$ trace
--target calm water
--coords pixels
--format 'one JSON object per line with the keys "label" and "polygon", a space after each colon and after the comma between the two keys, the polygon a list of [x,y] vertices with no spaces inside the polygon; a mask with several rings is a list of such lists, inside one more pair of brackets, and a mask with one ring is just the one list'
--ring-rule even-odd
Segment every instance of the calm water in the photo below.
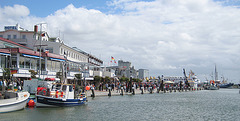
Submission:
{"label": "calm water", "polygon": [[240,98],[239,89],[221,89],[219,90],[207,90],[191,92],[186,92],[178,93],[180,92],[161,94],[148,94],[128,96],[97,97],[93,99],[89,96],[89,102],[85,105],[76,107],[58,108],[27,108],[23,110],[9,113],[0,114],[0,120],[11,120],[20,121],[18,120],[27,121],[44,120],[57,121],[62,120],[66,121],[79,120],[88,120],[93,121],[97,120],[104,121],[121,120],[119,121],[126,120],[136,121],[143,120],[154,120],[152,121],[161,120],[180,120],[184,121],[188,120],[195,121],[195,120],[199,121],[220,120],[227,121],[231,120],[236,121],[240,121]]}

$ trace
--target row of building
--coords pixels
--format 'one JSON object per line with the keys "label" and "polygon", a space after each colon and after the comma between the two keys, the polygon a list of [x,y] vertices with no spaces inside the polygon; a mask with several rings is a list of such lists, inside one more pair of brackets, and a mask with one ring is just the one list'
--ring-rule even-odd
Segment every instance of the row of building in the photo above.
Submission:
{"label": "row of building", "polygon": [[31,31],[22,28],[17,24],[16,26],[5,26],[4,31],[0,31],[0,76],[4,76],[3,75],[4,68],[9,68],[14,71],[13,76],[20,78],[30,78],[31,74],[29,70],[32,70],[39,73],[35,76],[42,79],[49,78],[55,78],[56,80],[60,80],[56,76],[58,72],[61,72],[63,62],[67,62],[67,79],[74,79],[76,74],[80,74],[87,80],[93,80],[94,76],[99,76],[103,77],[107,76],[112,78],[125,76],[129,78],[131,77],[135,78],[144,79],[149,76],[149,69],[141,69],[137,70],[132,66],[130,62],[119,60],[117,66],[104,67],[102,60],[93,55],[83,51],[77,47],[70,47],[63,42],[59,37],[50,37],[46,31],[42,31],[42,28],[38,28],[39,26],[42,27],[42,24],[36,25],[32,28],[35,30]]}

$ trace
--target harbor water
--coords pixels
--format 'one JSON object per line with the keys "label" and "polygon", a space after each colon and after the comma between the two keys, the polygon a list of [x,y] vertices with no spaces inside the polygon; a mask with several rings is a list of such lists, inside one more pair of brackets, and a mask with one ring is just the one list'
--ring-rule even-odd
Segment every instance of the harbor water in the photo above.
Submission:
{"label": "harbor water", "polygon": [[145,94],[117,96],[108,97],[106,96],[91,98],[89,96],[87,104],[80,106],[75,107],[55,108],[27,108],[23,110],[18,111],[9,113],[4,113],[0,114],[1,121],[40,121],[44,120],[49,121],[87,121],[124,121],[122,120],[137,121],[141,120],[143,121],[147,120],[152,121],[161,120],[163,121],[168,120],[197,121],[209,121],[213,120],[234,121],[240,121],[240,98],[239,89],[222,89],[218,90],[206,90],[186,92],[158,93],[149,94],[145,93]]}

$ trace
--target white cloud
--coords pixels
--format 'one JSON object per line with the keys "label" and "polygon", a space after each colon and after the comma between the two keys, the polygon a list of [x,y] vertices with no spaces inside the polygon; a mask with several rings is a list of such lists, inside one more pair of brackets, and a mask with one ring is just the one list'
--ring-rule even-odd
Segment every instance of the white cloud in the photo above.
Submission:
{"label": "white cloud", "polygon": [[[81,49],[101,57],[105,62],[110,61],[110,56],[114,56],[116,60],[121,59],[131,61],[135,68],[148,68],[153,75],[157,76],[162,74],[175,75],[182,75],[182,68],[191,69],[200,75],[206,75],[212,72],[215,64],[219,65],[219,71],[227,77],[234,79],[239,80],[240,76],[234,74],[239,73],[240,63],[240,44],[239,40],[240,26],[238,26],[240,19],[239,9],[231,6],[223,6],[219,3],[208,0],[158,0],[150,2],[140,2],[136,0],[115,0],[109,4],[116,10],[119,9],[123,12],[119,14],[106,14],[97,10],[82,8],[77,8],[71,4],[64,8],[44,18],[31,17],[27,8],[20,5],[12,7],[11,9],[22,9],[26,11],[26,14],[19,13],[14,16],[20,16],[29,23],[22,24],[32,28],[35,23],[44,21],[48,23],[48,30],[51,36],[57,36],[59,29],[64,37],[65,42],[71,46],[76,46]],[[10,15],[2,14],[5,12],[0,12],[1,17],[9,17],[17,13],[7,13]],[[13,21],[17,23],[20,18]],[[6,10],[5,7],[0,9]]]}
{"label": "white cloud", "polygon": [[3,21],[7,21],[5,20],[10,21],[14,21],[14,19],[19,19],[23,17],[27,17],[30,13],[29,9],[25,6],[21,5],[14,5],[13,7],[9,6],[5,6],[2,8],[0,8],[0,20]]}

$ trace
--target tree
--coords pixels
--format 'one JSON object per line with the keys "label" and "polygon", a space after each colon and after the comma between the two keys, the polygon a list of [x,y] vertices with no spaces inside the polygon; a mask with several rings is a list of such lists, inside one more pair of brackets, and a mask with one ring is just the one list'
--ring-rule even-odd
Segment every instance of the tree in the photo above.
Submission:
{"label": "tree", "polygon": [[96,85],[94,86],[98,87],[102,79],[102,77],[98,76],[94,76],[94,81]]}
{"label": "tree", "polygon": [[106,82],[110,82],[110,77],[106,76],[105,79]]}
{"label": "tree", "polygon": [[29,70],[29,71],[31,74],[31,78],[36,78],[37,72],[33,70]]}
{"label": "tree", "polygon": [[10,73],[11,75],[10,70],[9,68],[4,68],[3,72],[4,71],[3,77],[4,76],[5,79],[10,79]]}
{"label": "tree", "polygon": [[94,81],[99,82],[101,81],[101,77],[99,76],[95,76],[94,79]]}
{"label": "tree", "polygon": [[62,74],[62,72],[57,72],[56,74],[56,78],[61,78]]}
{"label": "tree", "polygon": [[125,82],[129,81],[129,78],[123,76],[123,77],[120,78],[120,82]]}
{"label": "tree", "polygon": [[82,74],[75,74],[75,77],[79,80],[81,80],[82,76]]}

